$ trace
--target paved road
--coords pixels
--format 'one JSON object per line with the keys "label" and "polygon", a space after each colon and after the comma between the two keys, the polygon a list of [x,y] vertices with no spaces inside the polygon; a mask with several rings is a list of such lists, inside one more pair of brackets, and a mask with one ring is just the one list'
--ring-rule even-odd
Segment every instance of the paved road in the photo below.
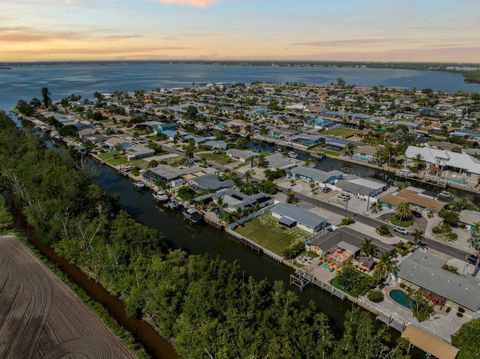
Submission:
{"label": "paved road", "polygon": [[[327,202],[322,201],[302,194],[296,193],[298,199],[342,216],[348,216],[354,218],[356,221],[377,229],[382,224],[386,224],[383,222],[361,214],[350,211]],[[468,253],[462,250],[450,246],[435,240],[429,239],[424,239],[424,243],[430,248],[461,260],[465,260],[466,256]],[[161,145],[165,150],[172,153],[183,155],[183,151],[171,147],[166,145]],[[206,161],[210,166],[221,171],[229,170],[228,168],[211,161]],[[399,233],[394,233],[398,236],[406,240],[412,240],[414,236],[408,235],[403,235]],[[387,224],[392,232],[394,226]],[[197,161],[202,159],[197,156],[193,156]],[[243,176],[241,172],[236,172],[238,175]],[[280,188],[283,193],[287,191],[284,189]]]}

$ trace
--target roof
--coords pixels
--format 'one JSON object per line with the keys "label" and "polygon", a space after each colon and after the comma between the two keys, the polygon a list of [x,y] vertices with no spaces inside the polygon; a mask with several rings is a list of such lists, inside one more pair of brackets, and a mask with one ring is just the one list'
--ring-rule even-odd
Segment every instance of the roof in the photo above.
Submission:
{"label": "roof", "polygon": [[299,162],[300,161],[287,157],[286,157],[280,153],[277,153],[270,155],[265,158],[269,168],[278,169],[288,169],[296,166]]}
{"label": "roof", "polygon": [[446,262],[440,258],[418,250],[402,262],[399,266],[398,276],[403,279],[416,285],[432,292],[473,311],[477,311],[480,307],[480,281],[472,276],[466,276],[452,273],[442,268]]}
{"label": "roof", "polygon": [[396,193],[388,195],[382,198],[381,201],[390,205],[395,206],[402,202],[408,202],[419,207],[428,209],[438,213],[442,210],[446,203],[434,198],[410,189],[403,189]]}
{"label": "roof", "polygon": [[372,155],[372,156],[377,152],[378,148],[379,147],[369,145],[365,145],[363,146],[358,146],[355,150],[355,152],[365,154]]}
{"label": "roof", "polygon": [[303,208],[299,207],[289,204],[284,203],[280,203],[271,208],[272,213],[279,215],[279,216],[289,218],[295,221],[299,224],[314,230],[327,227],[329,224],[327,220]]}
{"label": "roof", "polygon": [[247,207],[252,206],[258,203],[263,203],[272,199],[271,196],[262,192],[252,195],[248,195],[232,188],[226,188],[218,191],[214,193],[208,194],[195,198],[195,202],[200,202],[209,199],[215,199],[221,197],[223,198],[223,203],[234,209],[242,209]]}
{"label": "roof", "polygon": [[153,173],[154,175],[158,176],[167,180],[172,180],[188,174],[190,174],[202,171],[202,169],[198,167],[179,168],[167,165],[160,165],[146,172],[147,178],[149,173]]}
{"label": "roof", "polygon": [[480,161],[467,154],[435,149],[428,147],[423,147],[409,146],[405,152],[405,156],[410,159],[415,159],[417,155],[421,156],[422,160],[434,164],[456,168],[465,170],[471,173],[480,174]]}
{"label": "roof", "polygon": [[321,183],[327,181],[333,177],[337,177],[339,178],[343,176],[342,172],[334,170],[328,172],[314,168],[302,166],[298,166],[290,170],[290,173],[293,175],[306,177]]}
{"label": "roof", "polygon": [[227,148],[227,144],[225,141],[221,140],[211,140],[213,141],[208,141],[204,143],[204,146],[208,146],[208,147],[225,149]]}
{"label": "roof", "polygon": [[429,354],[433,355],[439,359],[455,359],[459,351],[459,349],[444,341],[436,336],[431,334],[420,328],[410,323],[403,332],[401,336],[407,340],[416,347],[420,349]]}
{"label": "roof", "polygon": [[206,174],[208,175],[204,175],[197,177],[193,178],[191,181],[194,185],[204,190],[216,190],[233,187],[234,185],[233,181],[229,180],[224,181],[220,181],[216,175],[212,174]]}
{"label": "roof", "polygon": [[356,194],[367,196],[375,195],[378,193],[373,193],[378,191],[387,186],[387,184],[382,182],[375,181],[370,179],[362,178],[356,178],[352,180],[340,180],[334,185],[337,187],[345,191]]}
{"label": "roof", "polygon": [[133,145],[135,146],[130,146],[127,148],[125,150],[126,154],[132,156],[137,156],[141,155],[143,156],[156,154],[154,150],[149,148],[142,145]]}
{"label": "roof", "polygon": [[252,157],[258,156],[259,154],[255,152],[248,150],[230,149],[226,151],[227,155],[228,155],[242,159],[244,159],[246,160]]}
{"label": "roof", "polygon": [[354,144],[352,145],[356,146],[360,145],[360,142],[356,141],[349,140],[341,138],[331,137],[326,137],[325,140],[325,144],[328,145],[339,147],[345,147],[349,144]]}
{"label": "roof", "polygon": [[344,241],[340,241],[337,245],[337,247],[341,248],[348,251],[349,252],[353,255],[354,255],[360,250],[359,247],[356,246],[351,244]]}
{"label": "roof", "polygon": [[364,234],[347,227],[340,227],[334,231],[317,237],[312,240],[310,245],[320,248],[324,252],[325,252],[337,246],[341,242],[347,243],[356,247],[360,247],[360,244],[366,239],[371,239],[374,244],[378,247],[378,252],[381,253],[387,252],[393,250],[393,246],[382,242],[374,238],[368,236]]}
{"label": "roof", "polygon": [[476,211],[468,210],[462,210],[460,213],[459,218],[460,222],[470,225],[480,222],[480,212]]}

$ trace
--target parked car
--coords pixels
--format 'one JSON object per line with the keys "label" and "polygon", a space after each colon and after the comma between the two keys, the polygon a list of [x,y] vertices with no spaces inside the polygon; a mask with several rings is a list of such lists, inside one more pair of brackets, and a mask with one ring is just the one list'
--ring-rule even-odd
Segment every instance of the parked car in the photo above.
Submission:
{"label": "parked car", "polygon": [[332,189],[328,187],[323,187],[322,190],[323,193],[328,193],[332,191]]}
{"label": "parked car", "polygon": [[420,212],[416,211],[412,211],[412,215],[417,218],[422,218],[422,214]]}
{"label": "parked car", "polygon": [[468,254],[466,257],[467,262],[473,265],[476,265],[477,261],[478,261],[478,257],[477,256],[472,254]]}
{"label": "parked car", "polygon": [[393,229],[395,232],[405,235],[408,235],[409,233],[409,231],[405,228],[397,226],[394,226]]}
{"label": "parked car", "polygon": [[340,193],[338,196],[338,198],[346,200],[349,200],[351,197],[352,196],[346,193]]}

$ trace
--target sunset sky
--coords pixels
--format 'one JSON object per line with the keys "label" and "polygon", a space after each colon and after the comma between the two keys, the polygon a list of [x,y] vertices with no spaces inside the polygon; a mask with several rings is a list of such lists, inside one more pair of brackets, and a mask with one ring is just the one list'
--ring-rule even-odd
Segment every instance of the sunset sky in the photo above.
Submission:
{"label": "sunset sky", "polygon": [[480,62],[480,0],[101,0],[0,0],[0,61],[92,60],[193,59],[232,60],[236,59],[325,60]]}

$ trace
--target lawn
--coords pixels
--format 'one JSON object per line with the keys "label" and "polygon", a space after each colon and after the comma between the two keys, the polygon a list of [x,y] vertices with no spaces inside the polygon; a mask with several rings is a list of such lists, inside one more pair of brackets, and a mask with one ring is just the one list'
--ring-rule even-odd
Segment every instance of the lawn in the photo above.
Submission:
{"label": "lawn", "polygon": [[122,165],[128,163],[128,160],[126,156],[117,151],[113,151],[105,153],[99,155],[100,159],[113,166],[117,166]]}
{"label": "lawn", "polygon": [[349,128],[333,128],[327,130],[321,133],[324,135],[337,137],[346,138],[350,137],[358,133],[358,130]]}
{"label": "lawn", "polygon": [[206,159],[208,161],[212,161],[217,163],[221,165],[226,165],[235,162],[234,160],[233,160],[224,153],[216,153],[210,152],[212,153],[203,153],[199,154],[199,157]]}
{"label": "lawn", "polygon": [[398,226],[406,228],[411,227],[413,224],[413,220],[409,219],[410,220],[401,220],[395,216],[393,216],[391,220],[391,223],[397,226]]}
{"label": "lawn", "polygon": [[336,157],[338,157],[340,156],[340,152],[339,151],[323,148],[323,144],[321,144],[310,148],[309,150],[312,151],[320,153],[324,153],[324,154]]}
{"label": "lawn", "polygon": [[257,217],[241,226],[237,227],[236,232],[260,245],[261,246],[279,255],[283,255],[284,250],[297,241],[302,241],[308,238],[311,235],[307,232],[298,228],[287,229],[278,224],[278,221],[269,212],[259,217]]}

